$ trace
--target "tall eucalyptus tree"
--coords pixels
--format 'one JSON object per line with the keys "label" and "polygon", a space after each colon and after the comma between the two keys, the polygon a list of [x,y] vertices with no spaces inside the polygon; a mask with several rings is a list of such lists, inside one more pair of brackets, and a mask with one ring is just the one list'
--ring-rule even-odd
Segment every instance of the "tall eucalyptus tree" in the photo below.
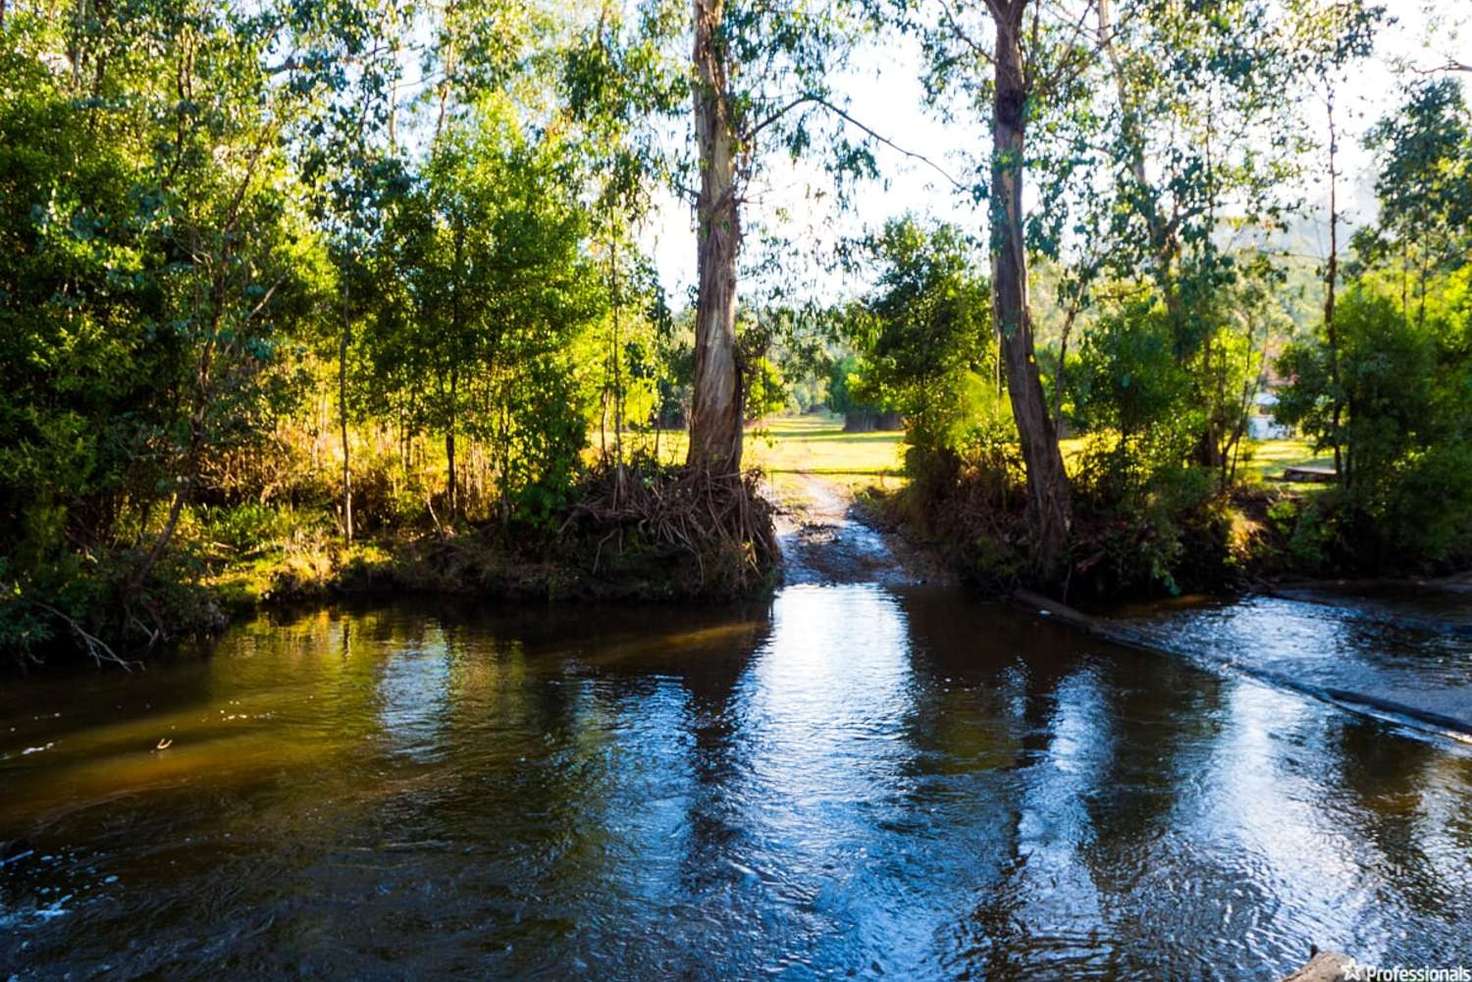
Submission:
{"label": "tall eucalyptus tree", "polygon": [[1326,126],[1325,155],[1327,186],[1327,213],[1329,248],[1324,270],[1323,328],[1326,338],[1334,393],[1329,440],[1333,450],[1335,474],[1343,474],[1342,440],[1339,434],[1344,410],[1340,387],[1339,341],[1336,320],[1336,305],[1339,274],[1339,230],[1341,215],[1338,196],[1340,124],[1336,111],[1339,91],[1349,64],[1370,54],[1375,30],[1385,9],[1358,3],[1329,2],[1325,0],[1298,0],[1290,5],[1299,72],[1323,102]]}
{"label": "tall eucalyptus tree", "polygon": [[1029,128],[1064,115],[1084,99],[1077,82],[1094,57],[1085,23],[1092,3],[1083,3],[1077,11],[1032,0],[991,0],[965,8],[945,1],[936,8],[909,5],[907,25],[921,34],[928,61],[927,84],[937,103],[956,96],[962,112],[981,111],[991,136],[978,158],[973,198],[988,201],[994,323],[998,332],[1009,397],[1018,431],[1027,480],[1029,524],[1034,538],[1036,571],[1043,579],[1062,579],[1072,515],[1070,488],[1052,416],[1048,411],[1037,362],[1028,295],[1028,232],[1042,227],[1025,212],[1027,180],[1040,157],[1029,147]]}
{"label": "tall eucalyptus tree", "polygon": [[873,162],[865,147],[847,142],[844,127],[852,121],[830,86],[832,73],[845,63],[859,32],[853,9],[838,0],[777,6],[758,0],[692,0],[691,98],[699,183],[695,193],[698,286],[695,314],[695,369],[687,467],[725,475],[739,471],[742,449],[744,367],[736,339],[738,267],[745,193],[768,148],[782,148],[795,158],[819,141],[830,143],[837,173],[873,172]]}
{"label": "tall eucalyptus tree", "polygon": [[[743,428],[743,358],[737,344],[736,319],[744,211],[749,190],[779,150],[795,158],[821,145],[831,156],[827,168],[839,174],[873,173],[873,161],[866,148],[869,135],[860,125],[856,141],[846,138],[854,122],[830,85],[833,73],[845,65],[862,29],[858,6],[841,0],[774,5],[763,0],[651,0],[635,23],[623,25],[616,11],[605,9],[574,65],[575,105],[583,113],[619,113],[643,132],[629,135],[640,148],[639,161],[647,177],[665,176],[695,209],[697,274],[694,368],[687,467],[714,475],[732,475],[740,470]],[[683,101],[694,160],[661,151],[661,138]],[[647,114],[641,121],[629,107]]]}

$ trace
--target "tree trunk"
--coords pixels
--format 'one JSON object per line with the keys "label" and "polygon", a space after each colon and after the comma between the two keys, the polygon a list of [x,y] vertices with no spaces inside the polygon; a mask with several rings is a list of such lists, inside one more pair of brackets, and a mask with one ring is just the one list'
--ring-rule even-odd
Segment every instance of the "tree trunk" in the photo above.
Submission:
{"label": "tree trunk", "polygon": [[1027,89],[1019,36],[1027,0],[996,0],[990,5],[996,24],[995,79],[990,213],[994,317],[1000,332],[1010,400],[1019,433],[1027,480],[1029,521],[1036,538],[1036,570],[1045,580],[1056,580],[1061,576],[1071,517],[1069,486],[1053,423],[1047,409],[1036,359],[1029,314],[1022,200]]}
{"label": "tree trunk", "polygon": [[445,449],[447,457],[447,514],[453,520],[458,514],[458,503],[456,465],[456,441],[453,421],[445,434]]}
{"label": "tree trunk", "polygon": [[743,403],[735,333],[737,258],[740,236],[735,167],[735,144],[727,86],[725,55],[718,37],[724,6],[723,0],[693,0],[695,33],[693,61],[698,78],[694,96],[694,113],[701,171],[698,205],[698,293],[695,328],[695,368],[687,466],[718,474],[739,472],[742,448]]}
{"label": "tree trunk", "polygon": [[344,528],[346,540],[351,543],[354,535],[352,504],[349,427],[347,399],[347,373],[346,362],[350,341],[350,324],[347,287],[345,283],[343,289],[342,320],[339,353],[338,391],[339,399],[340,431],[343,459],[342,463]]}
{"label": "tree trunk", "polygon": [[1324,321],[1329,350],[1331,379],[1334,393],[1332,411],[1334,469],[1337,477],[1343,478],[1343,463],[1339,432],[1343,408],[1340,389],[1340,361],[1335,319],[1337,268],[1337,138],[1334,113],[1334,91],[1331,85],[1326,95],[1329,141],[1328,147],[1329,181],[1329,235],[1330,247],[1325,276],[1326,290],[1324,309]]}
{"label": "tree trunk", "polygon": [[456,423],[457,371],[452,365],[450,380],[450,406],[448,423],[445,434],[445,449],[447,460],[446,504],[448,517],[453,521],[458,515],[459,501],[456,462]]}
{"label": "tree trunk", "polygon": [[[452,522],[457,516],[459,501],[455,453],[455,434],[458,403],[458,359],[463,355],[459,350],[451,352],[448,418],[448,423],[445,435],[445,446],[447,458],[447,514]],[[457,219],[454,241],[454,268],[452,286],[452,335],[456,345],[463,343],[461,295],[464,229]]]}

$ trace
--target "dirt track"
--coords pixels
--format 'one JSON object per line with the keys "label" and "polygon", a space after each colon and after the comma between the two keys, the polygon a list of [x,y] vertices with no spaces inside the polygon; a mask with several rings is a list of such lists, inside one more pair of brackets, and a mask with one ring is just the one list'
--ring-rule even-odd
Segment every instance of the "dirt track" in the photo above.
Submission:
{"label": "dirt track", "polygon": [[784,579],[787,584],[820,583],[875,583],[891,587],[910,587],[947,581],[950,577],[938,563],[924,556],[894,535],[887,534],[868,524],[847,488],[811,474],[796,475],[801,490],[783,497],[777,521],[778,538],[783,552]]}

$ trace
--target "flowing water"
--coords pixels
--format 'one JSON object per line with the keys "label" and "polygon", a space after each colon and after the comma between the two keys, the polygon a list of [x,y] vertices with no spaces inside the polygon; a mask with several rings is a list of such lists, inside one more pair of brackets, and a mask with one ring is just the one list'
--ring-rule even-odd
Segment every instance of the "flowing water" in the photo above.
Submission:
{"label": "flowing water", "polygon": [[511,613],[409,605],[258,620],[232,628],[207,657],[183,658],[131,675],[92,672],[4,682],[0,699],[0,943],[0,975],[252,975],[780,976],[1273,978],[1306,960],[1312,943],[1385,965],[1472,962],[1472,753],[1458,744],[1342,712],[1313,699],[1184,658],[1110,647],[1039,619],[943,590],[889,589],[872,584],[794,585],[749,611],[538,609]]}
{"label": "flowing water", "polygon": [[1367,700],[1408,721],[1453,727],[1472,736],[1472,593],[1426,588],[1411,590],[1382,589],[1351,592],[1324,588],[1294,591],[1291,596],[1256,596],[1233,601],[1189,600],[1110,619],[1155,646],[1201,660],[1208,665],[1218,664],[1315,690],[1342,694],[1347,700]]}

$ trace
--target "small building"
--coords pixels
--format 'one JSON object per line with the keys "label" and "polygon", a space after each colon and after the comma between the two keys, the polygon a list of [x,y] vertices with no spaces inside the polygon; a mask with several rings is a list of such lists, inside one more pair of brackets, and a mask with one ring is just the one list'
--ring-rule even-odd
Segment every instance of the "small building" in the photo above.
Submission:
{"label": "small building", "polygon": [[1292,428],[1277,422],[1272,415],[1273,408],[1278,404],[1278,398],[1270,381],[1267,387],[1256,394],[1248,419],[1248,436],[1255,440],[1290,439],[1294,434]]}

